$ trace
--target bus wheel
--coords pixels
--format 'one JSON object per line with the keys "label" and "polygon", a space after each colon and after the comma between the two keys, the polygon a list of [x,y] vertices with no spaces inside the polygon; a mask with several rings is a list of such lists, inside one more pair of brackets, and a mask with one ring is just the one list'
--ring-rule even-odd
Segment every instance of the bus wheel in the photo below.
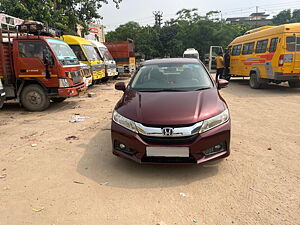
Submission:
{"label": "bus wheel", "polygon": [[300,86],[300,81],[288,81],[289,87],[294,88],[299,88]]}
{"label": "bus wheel", "polygon": [[29,111],[42,111],[49,107],[50,101],[50,100],[43,88],[38,85],[34,84],[32,84],[25,87],[24,88],[21,93],[20,98],[21,104]]}
{"label": "bus wheel", "polygon": [[68,98],[64,97],[59,97],[55,98],[51,98],[52,101],[56,103],[60,103],[66,100]]}
{"label": "bus wheel", "polygon": [[259,81],[259,78],[255,72],[250,74],[250,79],[249,83],[250,87],[254,89],[258,89],[261,88],[262,83]]}

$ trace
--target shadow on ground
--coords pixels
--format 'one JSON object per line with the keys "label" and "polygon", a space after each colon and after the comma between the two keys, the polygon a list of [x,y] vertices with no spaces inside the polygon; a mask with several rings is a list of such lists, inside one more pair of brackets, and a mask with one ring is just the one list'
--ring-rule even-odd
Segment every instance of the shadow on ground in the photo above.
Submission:
{"label": "shadow on ground", "polygon": [[[111,146],[110,129],[103,129],[96,134],[86,146],[81,145],[80,147],[84,148],[85,152],[78,164],[77,171],[82,175],[100,184],[103,183],[108,182],[108,186],[119,187],[131,189],[142,188],[164,188],[172,186],[182,186],[191,183],[195,181],[204,180],[210,177],[215,176],[218,172],[218,168],[221,162],[217,161],[200,165],[141,165],[112,155],[111,150]],[[106,127],[110,127],[108,123]]]}
{"label": "shadow on ground", "polygon": [[265,87],[261,89],[251,89],[249,85],[249,79],[235,78],[234,78],[230,80],[230,82],[228,88],[224,89],[224,92],[235,95],[241,97],[269,97],[290,96],[299,96],[300,94],[300,88],[291,88],[286,84],[288,83],[276,84],[270,84]]}

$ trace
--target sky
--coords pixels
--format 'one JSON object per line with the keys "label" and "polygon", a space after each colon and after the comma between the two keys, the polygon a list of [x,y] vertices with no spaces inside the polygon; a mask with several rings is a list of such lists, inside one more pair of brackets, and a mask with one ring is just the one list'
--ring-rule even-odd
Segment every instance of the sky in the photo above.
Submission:
{"label": "sky", "polygon": [[163,12],[163,20],[165,21],[171,18],[174,18],[178,11],[184,8],[190,9],[197,8],[200,15],[205,15],[206,12],[213,10],[217,10],[222,12],[222,17],[224,18],[240,16],[247,16],[256,11],[256,6],[258,6],[258,12],[265,12],[271,15],[275,15],[282,10],[290,8],[293,9],[300,8],[300,0],[248,0],[244,1],[240,0],[216,0],[212,1],[196,0],[122,0],[119,9],[116,9],[115,5],[112,0],[108,0],[109,4],[102,7],[99,11],[100,15],[104,18],[99,22],[106,26],[106,31],[112,31],[120,25],[130,21],[135,21],[142,25],[154,25],[154,20],[153,11],[159,11]]}

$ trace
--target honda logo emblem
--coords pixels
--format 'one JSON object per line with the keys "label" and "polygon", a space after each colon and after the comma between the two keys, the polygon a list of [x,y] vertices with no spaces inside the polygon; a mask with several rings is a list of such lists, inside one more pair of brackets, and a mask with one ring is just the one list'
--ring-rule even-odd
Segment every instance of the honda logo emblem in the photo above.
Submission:
{"label": "honda logo emblem", "polygon": [[164,136],[172,136],[174,132],[174,129],[173,128],[165,127],[167,128],[162,128],[162,132]]}

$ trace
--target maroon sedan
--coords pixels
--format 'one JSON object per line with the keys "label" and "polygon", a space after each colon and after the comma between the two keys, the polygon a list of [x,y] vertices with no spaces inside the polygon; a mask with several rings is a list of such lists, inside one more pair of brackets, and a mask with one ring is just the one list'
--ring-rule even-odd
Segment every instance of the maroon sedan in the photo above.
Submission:
{"label": "maroon sedan", "polygon": [[115,88],[124,92],[123,96],[117,104],[113,113],[113,119],[111,127],[111,133],[113,148],[113,154],[125,158],[133,160],[139,163],[200,163],[229,156],[230,152],[230,118],[228,108],[224,99],[220,96],[218,89],[228,86],[228,82],[220,79],[216,85],[203,64],[198,59],[157,59],[144,62],[140,68],[130,81],[127,88],[124,82],[120,82],[115,85]]}

